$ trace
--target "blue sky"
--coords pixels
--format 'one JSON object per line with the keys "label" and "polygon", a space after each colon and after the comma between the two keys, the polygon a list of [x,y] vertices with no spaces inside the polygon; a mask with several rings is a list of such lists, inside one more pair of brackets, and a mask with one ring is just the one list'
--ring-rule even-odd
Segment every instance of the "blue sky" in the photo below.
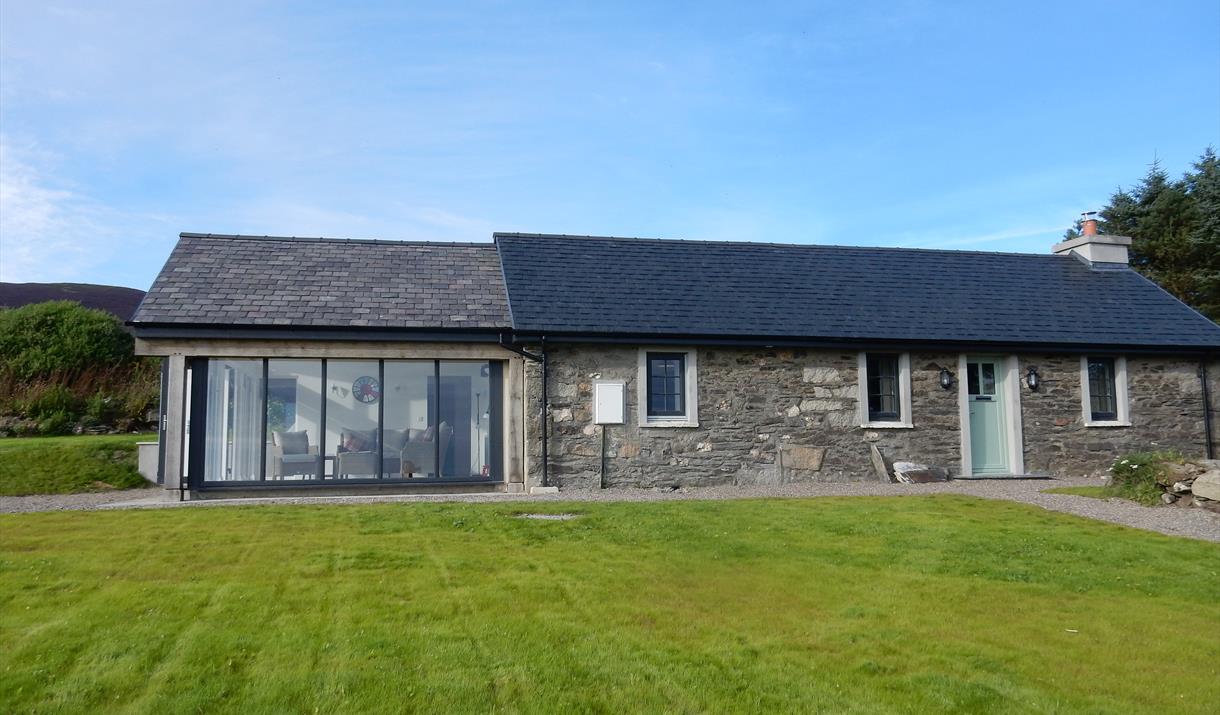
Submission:
{"label": "blue sky", "polygon": [[436,240],[488,240],[493,230],[1044,252],[1081,211],[1102,205],[1116,186],[1136,181],[1155,156],[1176,176],[1209,145],[1220,145],[1220,2],[588,3],[225,3],[23,2],[0,3],[0,280],[81,281],[148,287],[181,231]]}

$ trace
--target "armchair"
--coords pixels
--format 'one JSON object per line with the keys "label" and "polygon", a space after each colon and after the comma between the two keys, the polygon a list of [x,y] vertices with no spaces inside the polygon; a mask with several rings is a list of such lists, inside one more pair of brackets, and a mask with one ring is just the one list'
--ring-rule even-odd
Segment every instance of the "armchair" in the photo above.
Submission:
{"label": "armchair", "polygon": [[272,444],[267,447],[268,470],[270,478],[281,480],[288,476],[300,476],[306,479],[316,478],[320,470],[321,458],[316,445],[309,445],[307,431],[288,432],[272,431]]}

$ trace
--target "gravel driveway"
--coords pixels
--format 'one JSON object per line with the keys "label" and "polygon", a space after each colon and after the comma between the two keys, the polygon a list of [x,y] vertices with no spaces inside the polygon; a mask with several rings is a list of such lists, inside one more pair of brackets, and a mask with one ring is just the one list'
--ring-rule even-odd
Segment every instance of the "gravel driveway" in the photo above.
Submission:
{"label": "gravel driveway", "polygon": [[604,490],[566,490],[558,494],[533,496],[518,494],[383,495],[350,497],[289,497],[234,499],[182,502],[166,501],[160,490],[144,489],[85,494],[12,497],[0,497],[0,512],[18,512],[128,508],[190,508],[240,505],[455,501],[460,502],[493,502],[520,501],[534,503],[584,501],[662,501],[755,498],[798,498],[832,496],[891,496],[950,493],[1028,503],[1047,509],[1170,535],[1201,539],[1220,543],[1220,515],[1203,509],[1184,507],[1147,507],[1121,499],[1105,500],[1069,495],[1043,493],[1045,489],[1064,486],[1095,486],[1099,481],[1087,479],[1049,479],[1045,480],[969,480],[917,485],[870,483],[809,483],[774,486],[723,486],[670,490],[616,488]]}

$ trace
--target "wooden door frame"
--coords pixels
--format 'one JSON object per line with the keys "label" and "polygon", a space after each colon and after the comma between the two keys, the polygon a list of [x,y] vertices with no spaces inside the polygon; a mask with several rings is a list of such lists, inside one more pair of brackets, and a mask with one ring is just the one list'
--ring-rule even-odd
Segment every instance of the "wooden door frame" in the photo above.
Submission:
{"label": "wooden door frame", "polygon": [[[1017,355],[990,355],[983,353],[960,353],[958,360],[958,389],[961,461],[961,477],[974,477],[972,469],[967,364],[969,356],[992,357],[1001,363],[1003,374],[1003,410],[1006,426],[1009,476],[1019,476],[1024,474],[1023,441],[1019,362]],[[983,476],[1005,476],[1001,475],[978,475]]]}

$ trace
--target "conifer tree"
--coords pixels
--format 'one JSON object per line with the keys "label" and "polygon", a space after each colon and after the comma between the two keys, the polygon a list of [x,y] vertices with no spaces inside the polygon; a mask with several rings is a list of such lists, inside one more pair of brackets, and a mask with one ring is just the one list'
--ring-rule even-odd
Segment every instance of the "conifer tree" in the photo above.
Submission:
{"label": "conifer tree", "polygon": [[[1182,179],[1172,180],[1156,160],[1138,184],[1130,189],[1118,188],[1099,214],[1100,233],[1132,237],[1131,266],[1159,284],[1169,292],[1214,320],[1220,321],[1220,162],[1210,146]],[[1078,220],[1075,226],[1066,232],[1065,239],[1079,236],[1080,224]]]}

